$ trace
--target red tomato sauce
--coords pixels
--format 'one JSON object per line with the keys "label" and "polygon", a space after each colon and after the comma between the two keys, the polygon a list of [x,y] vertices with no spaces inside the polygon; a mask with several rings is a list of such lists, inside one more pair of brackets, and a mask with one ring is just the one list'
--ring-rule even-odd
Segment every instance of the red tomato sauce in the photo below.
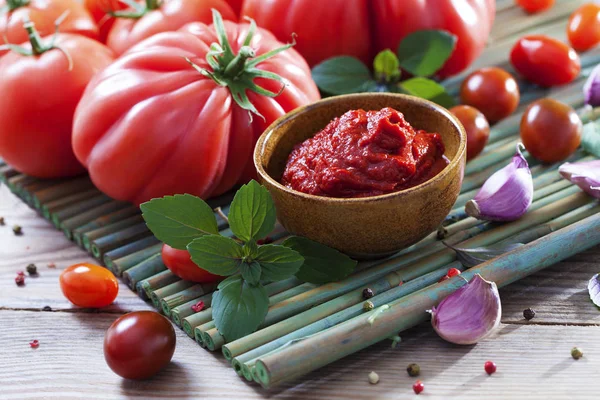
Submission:
{"label": "red tomato sauce", "polygon": [[391,108],[385,108],[379,111],[352,110],[335,119],[313,137],[296,146],[290,154],[282,179],[284,185],[294,190],[314,195],[340,198],[373,196],[390,193],[412,187],[431,179],[445,168],[449,161],[444,156],[445,147],[439,133],[429,133],[422,130],[415,130],[404,118],[403,114]]}

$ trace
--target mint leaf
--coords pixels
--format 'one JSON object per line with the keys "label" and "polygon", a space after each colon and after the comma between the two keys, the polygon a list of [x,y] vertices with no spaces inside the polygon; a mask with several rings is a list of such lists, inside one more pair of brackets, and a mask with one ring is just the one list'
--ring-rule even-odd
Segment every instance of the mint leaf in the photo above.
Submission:
{"label": "mint leaf", "polygon": [[231,238],[217,235],[209,235],[194,239],[187,247],[193,262],[201,268],[211,273],[222,276],[228,276],[233,274],[238,271],[243,257],[242,246]]}
{"label": "mint leaf", "polygon": [[401,42],[398,48],[398,57],[400,61],[400,66],[407,71],[416,76],[430,76],[437,72],[445,63],[451,55],[456,45],[457,37],[445,31],[437,30],[420,30],[407,35]]}
{"label": "mint leaf", "polygon": [[245,242],[264,238],[274,229],[276,218],[275,207],[271,196],[267,189],[256,181],[252,180],[238,190],[231,204],[228,217],[231,230],[237,237]]}
{"label": "mint leaf", "polygon": [[344,254],[327,246],[303,237],[293,236],[284,241],[283,245],[297,251],[304,259],[304,263],[296,275],[297,278],[305,282],[318,284],[322,284],[340,280],[350,275],[356,266],[357,262]]}
{"label": "mint leaf", "polygon": [[201,198],[187,194],[153,199],[140,205],[143,217],[148,227],[156,237],[156,238],[174,248],[185,251],[187,245],[196,238],[210,234],[218,234],[217,221],[212,209]]}
{"label": "mint leaf", "polygon": [[219,290],[214,293],[212,299],[212,316],[219,332],[229,341],[235,340],[254,332],[263,321],[268,312],[269,300],[266,291],[263,286],[259,284],[254,286],[243,280],[240,274],[227,279],[219,285]]}
{"label": "mint leaf", "polygon": [[336,95],[363,92],[366,84],[373,80],[369,68],[356,58],[348,56],[341,56],[328,59],[312,68],[312,75],[315,82],[320,89],[330,94]]}
{"label": "mint leaf", "polygon": [[378,54],[377,55],[374,60],[374,67],[375,75],[378,80],[383,79],[387,82],[391,82],[398,79],[401,73],[400,70],[399,61],[396,55],[390,50],[386,49]]}
{"label": "mint leaf", "polygon": [[600,121],[593,121],[595,122],[590,122],[584,125],[583,129],[581,145],[584,150],[589,153],[599,158],[600,158]]}
{"label": "mint leaf", "polygon": [[300,254],[292,249],[279,245],[264,245],[259,247],[255,260],[260,263],[262,270],[262,279],[270,281],[278,281],[289,278],[295,274],[303,264],[304,260]]}
{"label": "mint leaf", "polygon": [[407,93],[415,96],[430,100],[444,107],[449,108],[455,105],[454,99],[446,92],[445,88],[436,82],[430,79],[419,77],[415,77],[402,82],[399,84],[401,89]]}
{"label": "mint leaf", "polygon": [[261,274],[262,269],[260,263],[254,261],[250,263],[245,262],[241,264],[240,269],[243,279],[250,284],[255,285],[260,282]]}

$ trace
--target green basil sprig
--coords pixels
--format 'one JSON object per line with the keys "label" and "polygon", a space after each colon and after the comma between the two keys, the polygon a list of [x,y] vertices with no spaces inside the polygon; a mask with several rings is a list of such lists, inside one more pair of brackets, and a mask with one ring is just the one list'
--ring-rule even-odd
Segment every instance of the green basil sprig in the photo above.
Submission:
{"label": "green basil sprig", "polygon": [[228,216],[229,226],[236,238],[219,235],[215,214],[203,200],[190,195],[177,195],[154,199],[141,205],[142,214],[149,228],[158,239],[175,248],[188,250],[194,263],[208,272],[228,278],[221,282],[213,295],[212,313],[217,329],[229,342],[256,331],[268,313],[269,300],[263,284],[283,280],[295,276],[302,281],[320,284],[342,279],[349,275],[355,268],[357,262],[338,251],[305,238],[291,236],[281,244],[257,244],[274,230],[276,219],[275,207],[269,191],[254,180],[239,189],[232,202]]}

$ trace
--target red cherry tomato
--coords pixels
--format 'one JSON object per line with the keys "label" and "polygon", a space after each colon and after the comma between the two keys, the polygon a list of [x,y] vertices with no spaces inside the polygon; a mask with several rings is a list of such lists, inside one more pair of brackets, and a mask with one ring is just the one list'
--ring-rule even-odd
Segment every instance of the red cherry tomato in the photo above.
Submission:
{"label": "red cherry tomato", "polygon": [[521,131],[521,140],[530,154],[542,162],[549,163],[562,161],[572,154],[580,146],[582,131],[582,121],[572,107],[560,102],[549,98],[545,98],[532,103],[526,110],[522,118],[520,127]]}
{"label": "red cherry tomato", "polygon": [[586,51],[596,46],[600,41],[600,5],[592,3],[586,3],[578,9],[570,16],[567,28],[567,36],[573,48],[579,51]]}
{"label": "red cherry tomato", "polygon": [[546,87],[565,84],[571,82],[578,76],[581,69],[581,65],[579,57],[574,49],[556,39],[543,35],[530,35],[519,39],[511,51],[510,58],[512,64],[515,69],[528,80],[541,86]]}
{"label": "red cherry tomato", "polygon": [[481,153],[488,141],[490,132],[490,127],[488,121],[482,113],[473,107],[465,105],[459,105],[448,110],[453,113],[460,121],[466,130],[467,136],[467,161],[474,158]]}
{"label": "red cherry tomato", "polygon": [[67,299],[76,306],[88,308],[100,308],[110,305],[115,299],[118,293],[118,282],[114,275],[107,269],[100,266],[88,263],[79,263],[71,266],[65,269],[61,274],[59,279],[62,292]]}
{"label": "red cherry tomato", "polygon": [[127,379],[148,379],[165,367],[171,360],[174,353],[176,342],[175,332],[171,323],[164,317],[156,312],[148,311],[136,311],[122,316],[115,321],[106,332],[104,342],[104,356],[109,367],[118,375]]}
{"label": "red cherry tomato", "polygon": [[489,67],[475,71],[464,80],[460,92],[460,97],[462,103],[473,107],[482,112],[490,123],[496,122],[510,115],[517,108],[520,98],[520,92],[516,81],[511,74],[500,68],[494,67]]}
{"label": "red cherry tomato", "polygon": [[529,13],[535,13],[547,10],[553,6],[556,0],[516,0],[516,3]]}
{"label": "red cherry tomato", "polygon": [[99,31],[99,38],[104,44],[106,41],[110,30],[116,19],[112,17],[107,12],[114,11],[118,11],[126,9],[128,6],[120,0],[84,0],[84,5],[97,23]]}
{"label": "red cherry tomato", "polygon": [[189,252],[185,250],[179,250],[165,244],[162,249],[162,258],[165,265],[169,270],[182,279],[199,283],[207,283],[216,282],[225,278],[214,274],[212,274],[200,268],[191,260]]}

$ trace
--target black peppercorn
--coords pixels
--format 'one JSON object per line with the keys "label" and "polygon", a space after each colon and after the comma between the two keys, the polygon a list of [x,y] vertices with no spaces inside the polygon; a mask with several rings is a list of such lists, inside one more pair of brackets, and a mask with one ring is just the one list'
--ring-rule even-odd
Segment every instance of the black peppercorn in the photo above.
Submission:
{"label": "black peppercorn", "polygon": [[529,308],[528,308],[523,311],[523,315],[526,320],[530,320],[534,318],[536,313],[535,312],[533,309]]}
{"label": "black peppercorn", "polygon": [[22,235],[22,227],[18,225],[14,225],[13,228],[13,233],[18,236],[18,235]]}
{"label": "black peppercorn", "polygon": [[418,376],[420,373],[420,367],[419,365],[415,363],[410,363],[407,368],[407,372],[409,376],[414,377]]}
{"label": "black peppercorn", "polygon": [[5,221],[4,217],[0,217],[0,226],[1,226],[5,225]]}
{"label": "black peppercorn", "polygon": [[44,306],[42,310],[45,311],[52,311],[52,308],[49,306]]}
{"label": "black peppercorn", "polygon": [[374,295],[374,294],[373,290],[369,288],[365,288],[362,293],[363,299],[367,300],[368,299],[372,298]]}
{"label": "black peppercorn", "polygon": [[35,264],[28,264],[26,268],[28,274],[31,275],[36,275],[37,273],[37,268]]}

